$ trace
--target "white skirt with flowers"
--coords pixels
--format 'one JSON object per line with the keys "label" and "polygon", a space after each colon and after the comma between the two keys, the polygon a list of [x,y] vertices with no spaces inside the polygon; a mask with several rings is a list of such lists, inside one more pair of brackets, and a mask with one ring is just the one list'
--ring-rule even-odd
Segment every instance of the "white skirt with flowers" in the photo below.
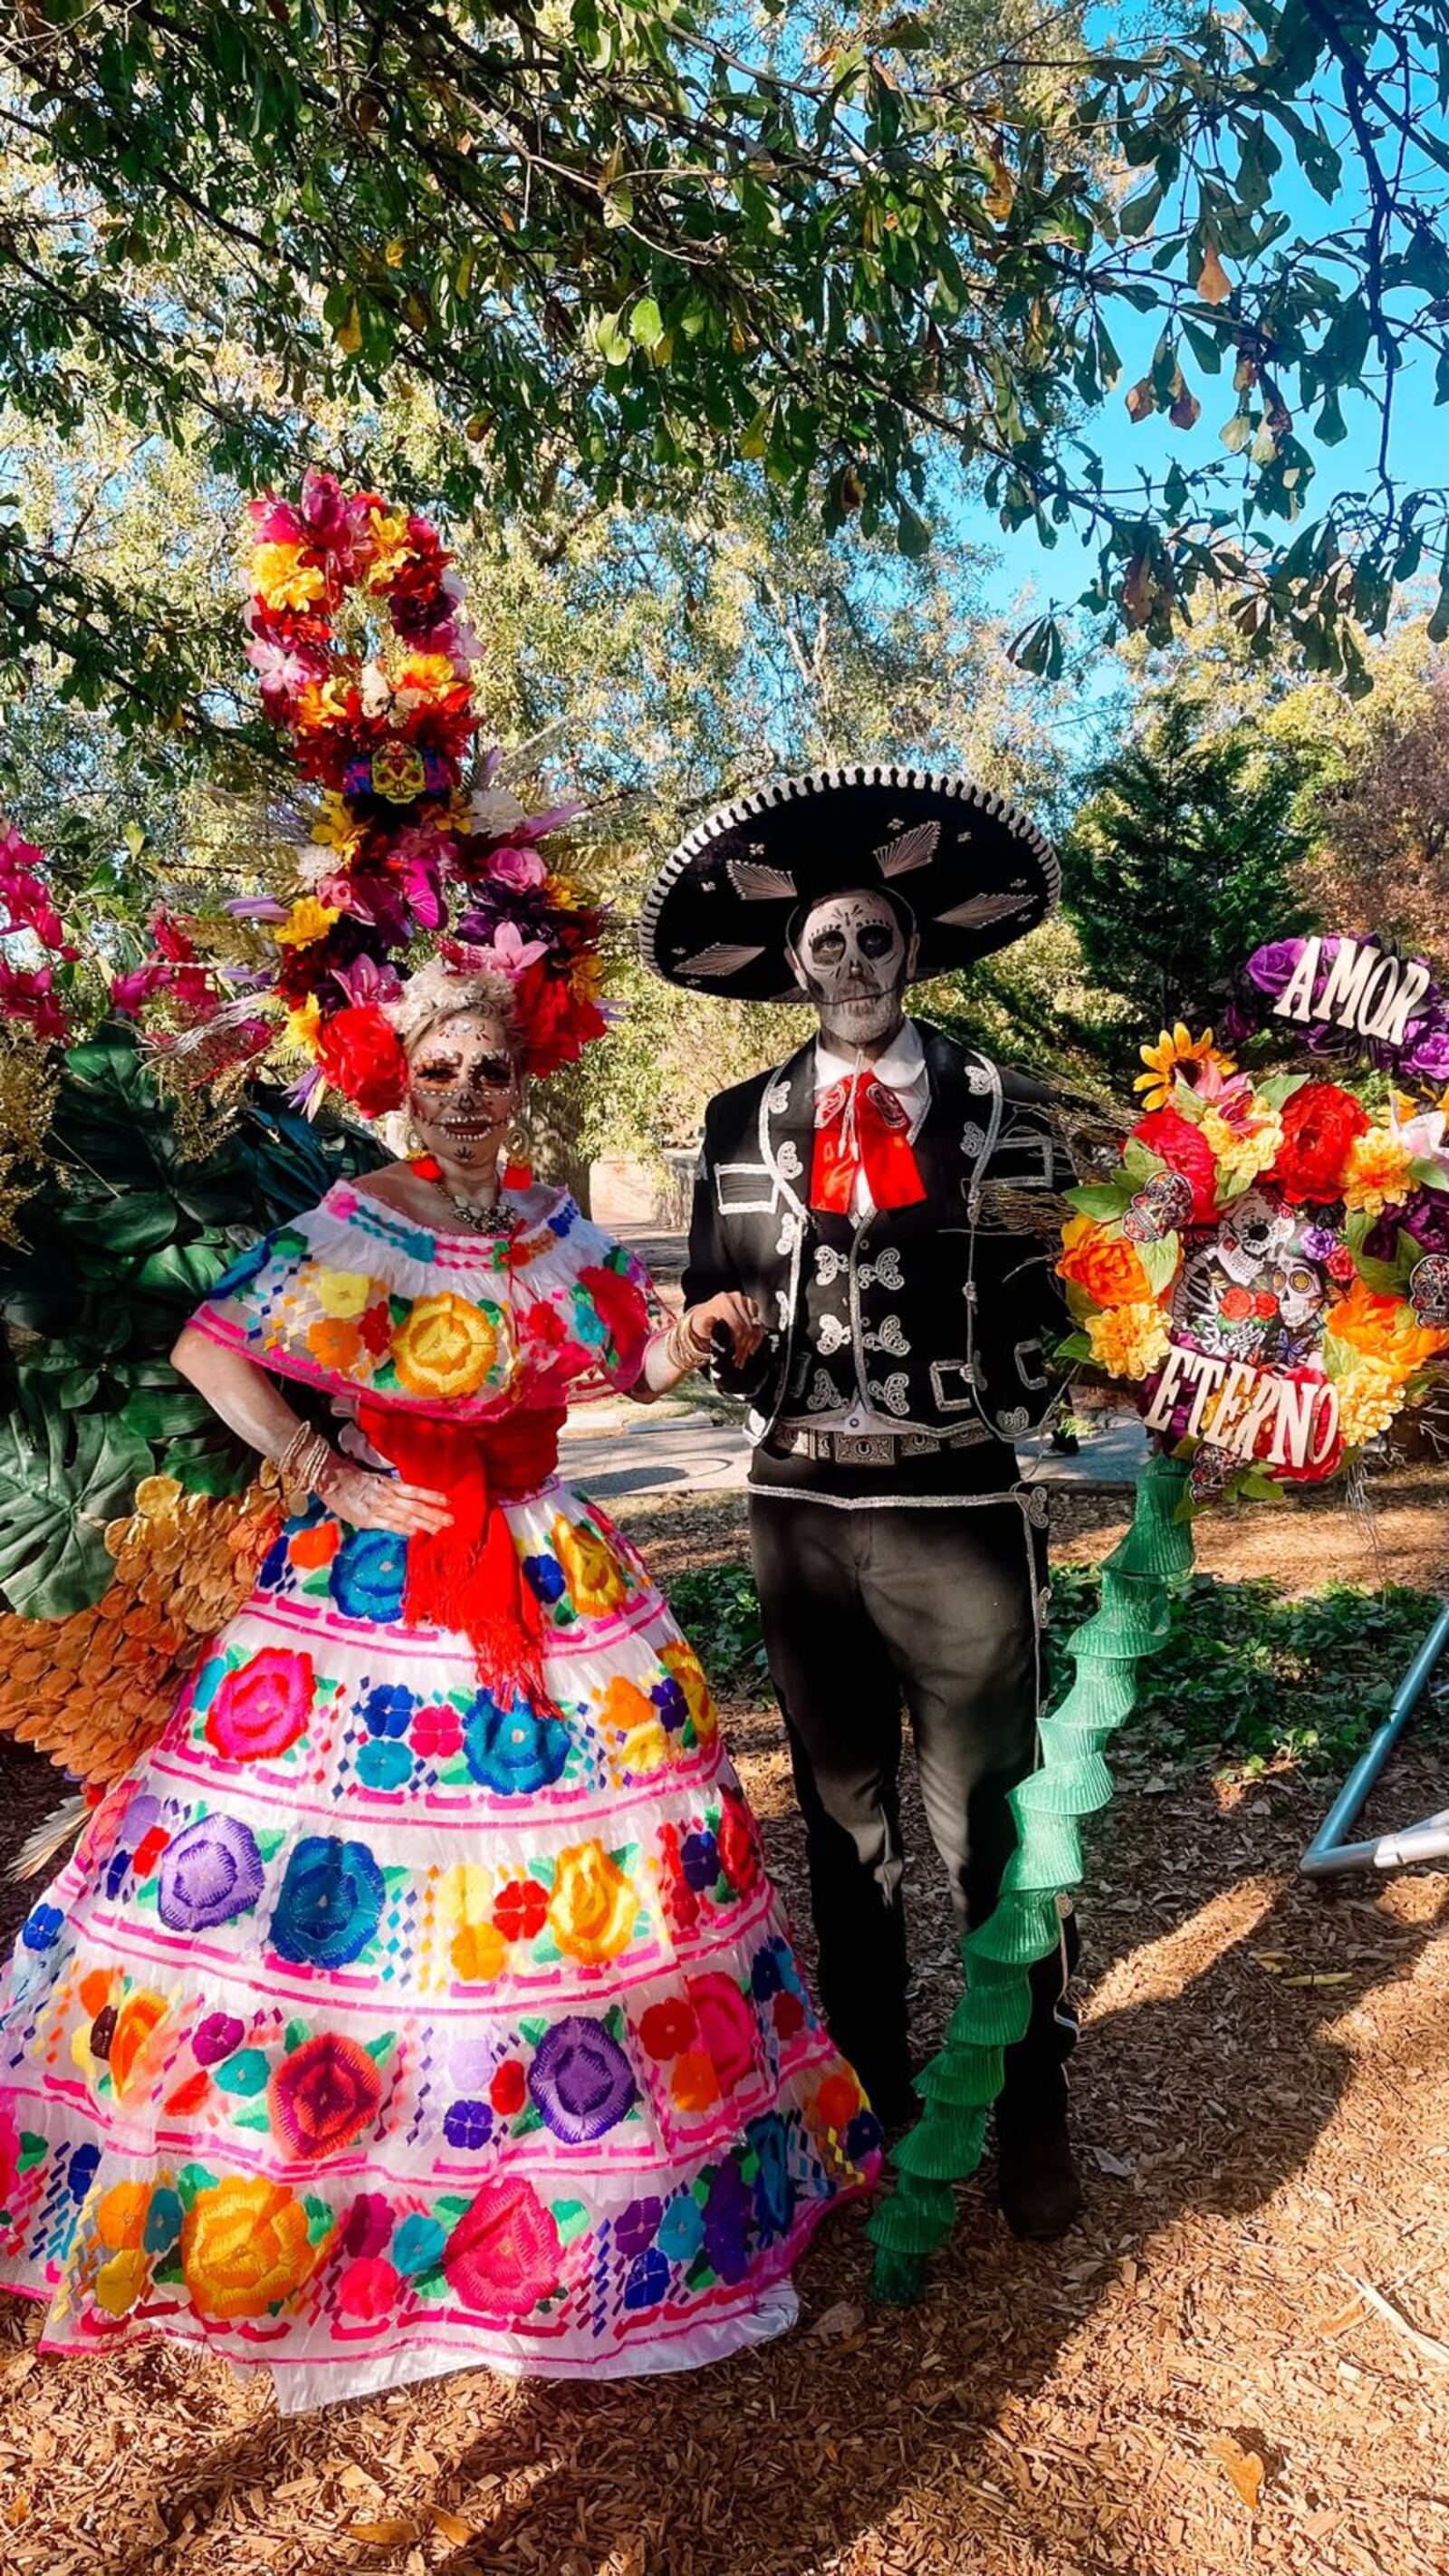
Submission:
{"label": "white skirt with flowers", "polygon": [[153,1754],[100,1807],[72,1861],[30,1914],[0,1997],[0,2283],[47,2303],[43,2345],[75,2353],[158,2330],[274,2371],[282,2407],[296,2410],[473,2363],[550,2376],[689,2368],[778,2331],[794,2317],[790,2267],[824,2209],[875,2176],[879,2127],[812,2010],[698,1663],[638,1558],[600,1513],[558,1481],[504,1510],[545,1621],[544,1703],[489,1693],[467,1638],[401,1625],[407,1542],[310,1511],[282,1531],[249,1604],[214,1641]]}

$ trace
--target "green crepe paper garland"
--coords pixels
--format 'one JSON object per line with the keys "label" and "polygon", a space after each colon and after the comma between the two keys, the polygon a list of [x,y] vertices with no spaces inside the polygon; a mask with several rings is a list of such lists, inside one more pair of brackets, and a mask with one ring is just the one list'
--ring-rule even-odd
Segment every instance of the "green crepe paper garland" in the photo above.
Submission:
{"label": "green crepe paper garland", "polygon": [[1009,1795],[1019,1838],[992,1915],[960,1943],[967,1985],[948,2023],[944,2047],[917,2079],[924,2114],[891,2153],[899,2174],[895,2189],[868,2223],[877,2248],[872,2293],[890,2304],[913,2305],[924,2292],[927,2260],[949,2236],[957,2218],[953,2185],[974,2171],[982,2157],[989,2114],[1004,2080],[1004,2049],[1024,2037],[1031,2013],[1030,1967],[1059,1947],[1059,1896],[1081,1883],[1082,1855],[1079,1818],[1106,1806],[1114,1786],[1101,1748],[1137,1703],[1140,1662],[1160,1649],[1168,1633],[1168,1588],[1184,1580],[1194,1560],[1190,1524],[1176,1516],[1187,1482],[1187,1467],[1158,1455],[1140,1479],[1131,1529],[1104,1565],[1101,1606],[1067,1641],[1076,1674],[1062,1703],[1041,1726],[1042,1764]]}

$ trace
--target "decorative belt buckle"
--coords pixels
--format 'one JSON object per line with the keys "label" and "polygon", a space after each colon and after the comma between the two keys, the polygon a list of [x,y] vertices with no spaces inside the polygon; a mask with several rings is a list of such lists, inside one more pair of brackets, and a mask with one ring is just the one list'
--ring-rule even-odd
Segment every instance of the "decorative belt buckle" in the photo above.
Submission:
{"label": "decorative belt buckle", "polygon": [[835,1434],[837,1461],[842,1464],[867,1465],[891,1465],[896,1453],[896,1441],[891,1435],[859,1435]]}

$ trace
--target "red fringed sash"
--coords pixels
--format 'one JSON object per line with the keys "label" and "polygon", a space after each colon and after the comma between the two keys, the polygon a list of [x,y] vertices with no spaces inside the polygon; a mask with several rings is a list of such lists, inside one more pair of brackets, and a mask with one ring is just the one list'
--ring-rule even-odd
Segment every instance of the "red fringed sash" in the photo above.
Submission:
{"label": "red fringed sash", "polygon": [[395,1466],[402,1480],[445,1494],[455,1517],[441,1533],[410,1536],[403,1617],[407,1624],[463,1631],[475,1646],[481,1678],[508,1693],[517,1688],[536,1700],[544,1695],[541,1664],[543,1629],[541,1605],[525,1580],[501,1504],[535,1494],[555,1470],[565,1410],[527,1411],[499,1424],[467,1428],[413,1414],[391,1405],[366,1400],[359,1409],[359,1427],[376,1452]]}

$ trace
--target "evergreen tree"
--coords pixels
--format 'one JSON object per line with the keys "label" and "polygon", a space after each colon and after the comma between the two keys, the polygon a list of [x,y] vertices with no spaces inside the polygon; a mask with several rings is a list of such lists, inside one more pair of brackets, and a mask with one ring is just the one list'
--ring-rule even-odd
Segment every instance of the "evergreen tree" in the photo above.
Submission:
{"label": "evergreen tree", "polygon": [[1235,971],[1259,943],[1313,926],[1297,877],[1312,840],[1298,813],[1304,766],[1292,752],[1264,748],[1260,732],[1248,722],[1211,732],[1202,701],[1179,689],[1166,694],[1148,728],[1090,773],[1084,802],[1063,847],[1064,900],[1094,981],[1117,991],[1133,1005],[1132,1034],[1211,1017]]}

